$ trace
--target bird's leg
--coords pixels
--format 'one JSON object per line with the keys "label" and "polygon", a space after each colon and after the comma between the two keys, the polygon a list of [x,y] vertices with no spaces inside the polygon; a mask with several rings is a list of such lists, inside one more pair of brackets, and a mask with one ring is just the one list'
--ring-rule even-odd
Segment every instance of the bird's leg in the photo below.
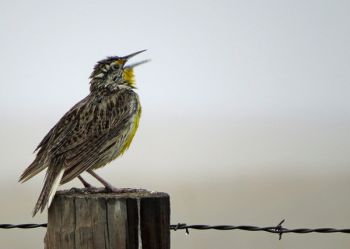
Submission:
{"label": "bird's leg", "polygon": [[93,171],[94,170],[89,169],[86,171],[90,174],[95,178],[103,185],[104,185],[107,191],[117,193],[123,192],[126,190],[116,188],[114,187],[109,183],[102,178]]}
{"label": "bird's leg", "polygon": [[82,183],[83,184],[85,188],[86,188],[90,189],[95,188],[85,180],[79,175],[78,178]]}

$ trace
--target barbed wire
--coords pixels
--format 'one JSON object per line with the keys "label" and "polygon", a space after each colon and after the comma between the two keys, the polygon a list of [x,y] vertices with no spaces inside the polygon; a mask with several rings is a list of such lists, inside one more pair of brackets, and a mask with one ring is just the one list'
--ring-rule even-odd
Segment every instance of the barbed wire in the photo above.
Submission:
{"label": "barbed wire", "polygon": [[214,226],[206,225],[188,225],[184,223],[180,223],[176,225],[170,225],[170,229],[175,231],[178,230],[185,230],[188,235],[189,233],[189,229],[204,230],[208,230],[210,229],[223,231],[226,230],[233,230],[256,231],[262,231],[270,233],[279,234],[279,241],[282,237],[282,234],[289,233],[303,234],[310,233],[343,233],[350,234],[350,229],[323,228],[303,228],[289,229],[282,226],[285,220],[283,220],[276,226],[261,227],[249,225],[241,225],[237,226],[229,225],[212,225]]}
{"label": "barbed wire", "polygon": [[11,229],[15,228],[28,229],[42,227],[47,227],[47,223],[42,223],[44,224],[19,224],[15,225],[11,224],[0,224],[0,228],[5,229]]}
{"label": "barbed wire", "polygon": [[[186,234],[189,234],[189,229],[200,230],[217,230],[221,231],[230,230],[256,231],[262,231],[279,235],[279,239],[282,239],[282,234],[289,233],[303,234],[312,233],[341,233],[350,234],[350,229],[325,228],[303,228],[289,229],[281,225],[286,221],[283,220],[276,226],[261,227],[249,225],[241,225],[237,226],[231,225],[188,225],[185,223],[181,223],[170,225],[169,229],[175,231],[181,230],[185,230]],[[47,223],[43,223],[41,224],[20,224],[16,225],[10,224],[0,224],[0,228],[5,229],[12,229],[14,228],[27,229],[43,227],[47,227]]]}

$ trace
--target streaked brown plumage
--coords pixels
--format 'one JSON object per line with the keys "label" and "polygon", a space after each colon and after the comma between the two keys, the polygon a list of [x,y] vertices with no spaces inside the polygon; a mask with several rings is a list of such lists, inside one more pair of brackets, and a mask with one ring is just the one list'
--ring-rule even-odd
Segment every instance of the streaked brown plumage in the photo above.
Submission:
{"label": "streaked brown plumage", "polygon": [[39,210],[44,211],[46,205],[50,203],[59,185],[70,181],[85,171],[96,169],[105,165],[123,153],[129,146],[137,129],[141,112],[141,108],[138,96],[134,91],[133,67],[137,64],[125,66],[126,61],[133,56],[144,51],[140,51],[131,55],[122,57],[110,57],[97,63],[91,76],[90,89],[90,94],[70,109],[49,132],[40,143],[36,149],[37,155],[35,159],[19,178],[23,183],[46,168],[47,168],[45,183],[33,212],[34,216]]}

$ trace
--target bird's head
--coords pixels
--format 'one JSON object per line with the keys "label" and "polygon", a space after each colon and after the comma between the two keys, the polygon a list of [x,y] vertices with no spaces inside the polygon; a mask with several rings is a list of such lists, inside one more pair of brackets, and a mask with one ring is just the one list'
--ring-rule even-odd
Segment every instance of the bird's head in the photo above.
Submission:
{"label": "bird's head", "polygon": [[133,68],[137,66],[144,63],[148,62],[148,59],[137,63],[126,65],[127,61],[131,58],[140,53],[141,53],[147,50],[142,50],[122,57],[116,56],[108,57],[100,61],[96,64],[92,73],[90,76],[90,91],[96,91],[101,90],[105,88],[115,88],[121,85],[133,88],[135,88],[135,80]]}

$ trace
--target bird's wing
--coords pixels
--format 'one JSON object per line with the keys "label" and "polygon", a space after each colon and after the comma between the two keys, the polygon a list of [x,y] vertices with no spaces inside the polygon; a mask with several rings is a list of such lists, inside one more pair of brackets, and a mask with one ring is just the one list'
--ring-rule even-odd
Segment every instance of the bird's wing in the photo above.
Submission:
{"label": "bird's wing", "polygon": [[[104,99],[99,104],[95,104],[92,112],[87,112],[92,114],[86,116],[86,112],[82,112],[79,124],[71,134],[65,139],[64,144],[60,149],[56,151],[57,155],[61,154],[65,154],[65,172],[62,181],[64,183],[69,181],[88,169],[102,162],[106,163],[106,151],[117,144],[121,144],[126,138],[122,133],[126,127],[130,126],[130,119],[137,111],[139,107],[138,97],[134,91],[126,90],[118,94],[109,96]],[[88,122],[83,121],[84,116]]]}
{"label": "bird's wing", "polygon": [[82,108],[84,106],[89,102],[89,96],[80,101],[67,112],[47,134],[39,144],[35,150],[37,153],[35,160],[28,166],[22,174],[20,178],[22,182],[26,181],[43,170],[48,166],[49,160],[52,155],[52,150],[61,147],[62,143],[69,135],[75,128],[78,124],[75,118]]}
{"label": "bird's wing", "polygon": [[70,134],[73,129],[78,125],[77,118],[83,110],[83,107],[89,103],[90,95],[80,101],[75,105],[66,113],[64,115],[56,124],[46,135],[43,139],[39,144],[35,150],[39,153],[41,151],[50,150],[59,147],[64,139]]}

